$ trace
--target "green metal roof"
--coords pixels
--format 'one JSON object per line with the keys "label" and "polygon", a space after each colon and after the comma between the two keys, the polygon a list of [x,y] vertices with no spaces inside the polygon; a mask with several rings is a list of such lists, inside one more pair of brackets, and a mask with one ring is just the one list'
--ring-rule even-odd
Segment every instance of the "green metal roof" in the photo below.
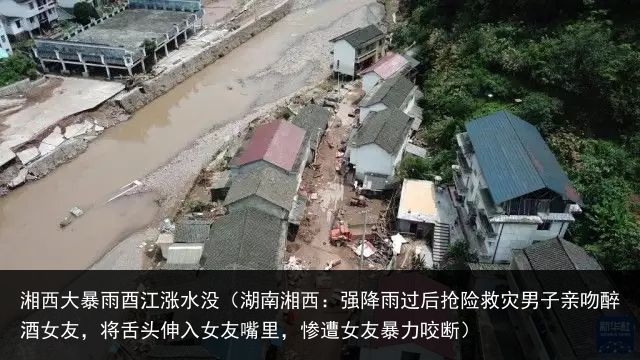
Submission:
{"label": "green metal roof", "polygon": [[467,132],[493,200],[498,204],[545,188],[553,191],[568,200],[581,204],[582,200],[541,135],[535,127],[508,111],[501,111],[473,120],[466,124]]}

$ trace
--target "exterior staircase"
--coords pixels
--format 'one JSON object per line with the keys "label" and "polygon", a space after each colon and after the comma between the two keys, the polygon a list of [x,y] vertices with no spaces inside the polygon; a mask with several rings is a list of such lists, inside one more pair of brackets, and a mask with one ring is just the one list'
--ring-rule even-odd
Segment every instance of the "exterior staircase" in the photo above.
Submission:
{"label": "exterior staircase", "polygon": [[450,229],[448,224],[441,223],[437,222],[434,226],[433,237],[433,243],[432,247],[433,259],[434,263],[439,263],[444,260],[445,257],[449,248],[450,240]]}

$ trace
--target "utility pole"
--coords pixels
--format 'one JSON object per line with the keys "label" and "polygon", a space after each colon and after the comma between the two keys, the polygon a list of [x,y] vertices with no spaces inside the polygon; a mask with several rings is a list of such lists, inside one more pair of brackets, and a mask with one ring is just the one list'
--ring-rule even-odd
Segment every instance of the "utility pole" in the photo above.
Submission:
{"label": "utility pole", "polygon": [[363,224],[363,232],[362,237],[360,254],[359,265],[359,270],[362,270],[363,259],[364,257],[364,252],[366,237],[366,232],[367,214],[368,210],[363,210],[365,211],[362,211],[364,221]]}

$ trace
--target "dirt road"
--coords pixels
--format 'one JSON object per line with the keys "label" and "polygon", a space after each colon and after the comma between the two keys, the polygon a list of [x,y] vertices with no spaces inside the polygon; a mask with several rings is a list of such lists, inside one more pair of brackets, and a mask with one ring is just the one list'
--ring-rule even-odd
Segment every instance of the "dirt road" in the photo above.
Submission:
{"label": "dirt road", "polygon": [[[298,1],[290,15],[139,111],[129,121],[109,130],[77,159],[59,168],[42,180],[28,184],[0,200],[0,269],[68,269],[87,268],[127,236],[150,225],[155,226],[159,208],[156,201],[161,191],[105,204],[110,195],[121,186],[150,174],[157,186],[179,190],[188,184],[191,174],[184,172],[192,168],[195,173],[206,159],[207,151],[213,154],[225,135],[233,135],[238,128],[228,125],[222,133],[211,130],[237,122],[258,107],[278,99],[326,76],[329,70],[330,58],[329,39],[354,27],[377,22],[382,15],[382,8],[373,0],[329,0],[325,1]],[[59,229],[58,222],[75,205],[87,210],[86,214],[63,230]],[[179,156],[183,150],[190,148],[195,140],[213,131],[216,136],[205,136],[203,151],[191,156]],[[172,159],[178,159],[172,166],[162,168]]]}

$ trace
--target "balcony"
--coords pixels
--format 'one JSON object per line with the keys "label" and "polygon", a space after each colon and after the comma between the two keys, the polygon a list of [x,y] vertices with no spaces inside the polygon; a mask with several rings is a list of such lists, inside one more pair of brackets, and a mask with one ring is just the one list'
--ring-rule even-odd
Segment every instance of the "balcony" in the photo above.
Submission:
{"label": "balcony", "polygon": [[454,183],[456,190],[460,196],[465,196],[468,190],[460,174],[454,173],[453,180],[454,178]]}
{"label": "balcony", "polygon": [[471,168],[468,163],[465,157],[459,149],[457,152],[456,150],[456,155],[458,163],[461,169],[464,173],[471,173]]}
{"label": "balcony", "polygon": [[480,231],[488,238],[492,238],[496,236],[497,235],[493,229],[493,228],[486,214],[482,209],[478,213],[478,219],[480,223]]}

